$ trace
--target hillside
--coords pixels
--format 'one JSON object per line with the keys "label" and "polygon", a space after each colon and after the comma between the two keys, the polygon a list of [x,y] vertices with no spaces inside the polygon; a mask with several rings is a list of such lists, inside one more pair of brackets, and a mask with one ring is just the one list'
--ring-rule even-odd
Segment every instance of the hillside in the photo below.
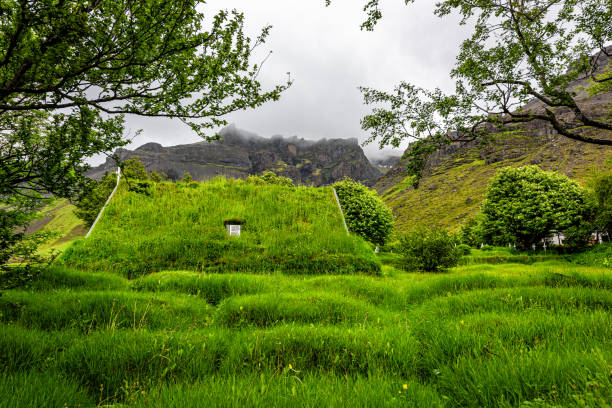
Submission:
{"label": "hillside", "polygon": [[[118,149],[115,153],[123,160],[138,156],[148,171],[164,172],[172,180],[180,179],[184,171],[188,171],[194,180],[201,181],[210,179],[220,175],[231,178],[243,178],[269,170],[292,179],[296,184],[320,186],[329,184],[348,176],[371,186],[381,175],[380,171],[368,161],[356,139],[327,139],[316,141],[300,139],[296,137],[286,138],[277,136],[267,139],[230,126],[220,132],[222,141],[205,142],[167,147],[163,147],[156,143],[148,143],[134,150]],[[104,164],[89,171],[89,177],[100,178],[105,171],[112,172],[116,167],[115,161],[109,158]]]}
{"label": "hillside", "polygon": [[546,170],[553,170],[566,175],[582,183],[586,182],[593,170],[602,170],[606,159],[612,157],[612,149],[606,147],[589,145],[570,141],[558,136],[537,137],[527,135],[503,135],[481,147],[477,147],[439,152],[429,159],[427,169],[418,189],[411,187],[411,178],[404,175],[405,167],[398,165],[378,181],[375,186],[385,201],[393,210],[398,228],[405,230],[416,224],[439,225],[457,229],[465,221],[476,214],[484,197],[488,183],[498,169],[507,166],[517,167],[530,164],[535,164]]}
{"label": "hillside", "polygon": [[[361,238],[347,235],[331,188],[289,187],[274,185],[258,185],[241,180],[218,178],[205,183],[165,183],[153,184],[146,193],[131,192],[125,183],[121,186],[89,238],[78,240],[61,256],[60,261],[65,265],[81,268],[112,271],[131,278],[165,270],[187,269],[201,271],[267,273],[280,272],[294,274],[328,273],[335,274],[360,273],[379,274],[380,264],[374,257],[373,251]],[[241,237],[228,237],[223,221],[237,218],[245,222]]]}
{"label": "hillside", "polygon": [[[603,169],[605,160],[612,157],[612,148],[574,141],[558,135],[549,123],[534,121],[526,124],[506,127],[503,131],[492,129],[488,139],[484,141],[450,145],[430,155],[426,162],[418,190],[412,187],[411,179],[405,175],[405,163],[399,163],[377,181],[374,187],[393,210],[400,230],[407,230],[417,224],[438,225],[458,229],[462,223],[477,213],[486,191],[487,184],[498,169],[507,166],[517,167],[530,164],[561,173],[582,183],[586,182],[592,172]],[[574,82],[571,87],[578,95],[578,102],[586,112],[600,118],[612,117],[612,92],[604,93],[589,98],[583,88],[587,83],[584,79]],[[524,110],[539,111],[543,107],[536,100],[525,105]],[[599,69],[602,70],[612,61],[604,55],[599,62]],[[584,129],[601,137],[612,136],[610,132]]]}
{"label": "hillside", "polygon": [[28,234],[44,231],[53,231],[59,235],[39,247],[39,251],[44,253],[53,250],[61,251],[67,248],[73,240],[86,234],[87,230],[83,222],[74,214],[75,206],[65,199],[56,199],[42,209],[39,219],[34,220],[28,227],[25,232]]}

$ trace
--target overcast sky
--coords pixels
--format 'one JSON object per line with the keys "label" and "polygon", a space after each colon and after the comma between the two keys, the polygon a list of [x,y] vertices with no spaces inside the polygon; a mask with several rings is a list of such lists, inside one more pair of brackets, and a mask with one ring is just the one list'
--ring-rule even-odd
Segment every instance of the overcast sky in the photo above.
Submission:
{"label": "overcast sky", "polygon": [[[369,110],[363,103],[358,87],[365,86],[389,90],[402,79],[430,89],[437,86],[447,90],[452,89],[449,73],[454,63],[460,42],[468,35],[468,27],[459,27],[457,18],[447,17],[441,19],[433,15],[434,0],[416,0],[415,4],[405,6],[403,0],[383,0],[384,17],[374,32],[360,31],[360,25],[364,18],[362,8],[367,0],[334,0],[330,7],[325,7],[323,0],[209,0],[202,10],[211,18],[219,9],[236,9],[245,13],[247,35],[255,37],[262,27],[269,24],[273,26],[270,36],[253,61],[258,63],[269,51],[273,52],[260,74],[260,82],[270,87],[286,79],[286,73],[290,71],[294,84],[280,99],[257,109],[228,115],[227,120],[242,129],[267,137],[274,135],[297,136],[307,139],[334,138],[357,138],[363,142],[368,136],[360,127],[360,120]],[[134,148],[148,142],[157,142],[166,146],[201,141],[187,126],[176,120],[128,117],[127,128],[132,132],[142,128],[142,134],[134,139],[129,148]],[[365,147],[366,154],[371,157],[378,153],[378,147],[372,144]]]}

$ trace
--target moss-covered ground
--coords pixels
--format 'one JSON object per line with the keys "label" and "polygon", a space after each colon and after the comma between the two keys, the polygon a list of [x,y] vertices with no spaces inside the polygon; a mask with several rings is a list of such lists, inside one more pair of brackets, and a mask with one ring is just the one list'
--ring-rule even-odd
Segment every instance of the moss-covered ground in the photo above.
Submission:
{"label": "moss-covered ground", "polygon": [[47,253],[52,250],[58,251],[62,251],[69,247],[72,241],[85,235],[87,231],[83,221],[74,214],[75,206],[65,199],[55,199],[43,208],[38,219],[33,221],[27,232],[32,233],[46,231],[57,233],[54,237],[42,245],[38,250],[42,253]]}

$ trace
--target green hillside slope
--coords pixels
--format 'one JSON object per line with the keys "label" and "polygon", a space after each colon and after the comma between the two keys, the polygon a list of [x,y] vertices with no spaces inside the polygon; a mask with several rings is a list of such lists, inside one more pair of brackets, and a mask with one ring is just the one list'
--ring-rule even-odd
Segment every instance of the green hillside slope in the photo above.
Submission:
{"label": "green hillside slope", "polygon": [[489,181],[500,168],[507,166],[518,167],[530,164],[535,164],[546,170],[556,171],[584,184],[593,172],[604,168],[604,162],[612,156],[612,148],[575,142],[554,134],[538,134],[538,128],[525,132],[496,134],[486,143],[463,146],[450,146],[446,149],[435,153],[428,159],[424,174],[418,189],[411,187],[411,179],[405,175],[405,165],[401,163],[380,179],[375,186],[389,207],[393,210],[397,227],[401,230],[408,230],[419,224],[444,226],[455,230],[479,211]]}
{"label": "green hillside slope", "polygon": [[[270,273],[277,271],[294,274],[318,274],[379,273],[380,265],[369,246],[360,238],[346,234],[331,188],[289,187],[274,185],[257,185],[244,181],[219,178],[207,183],[162,183],[153,185],[149,195],[128,191],[127,185],[122,185],[90,237],[76,242],[61,256],[60,263],[86,269],[114,271],[131,278],[166,269],[181,269],[232,272]],[[224,225],[226,219],[243,219],[245,223],[241,237],[228,237]]]}
{"label": "green hillside slope", "polygon": [[78,218],[74,213],[75,207],[66,199],[56,199],[42,209],[40,218],[31,223],[25,232],[28,234],[44,231],[52,231],[58,234],[55,238],[39,247],[40,252],[45,253],[53,250],[62,251],[68,247],[73,240],[86,234],[87,229],[83,221]]}
{"label": "green hillside slope", "polygon": [[[558,134],[550,123],[539,120],[534,120],[526,123],[507,125],[502,129],[491,126],[482,126],[488,133],[486,138],[467,143],[456,143],[448,145],[433,153],[426,160],[419,189],[412,188],[412,180],[406,176],[406,163],[400,163],[378,180],[374,187],[384,198],[386,202],[393,210],[400,230],[408,230],[419,224],[444,226],[456,230],[468,219],[477,213],[483,200],[488,183],[498,169],[506,166],[517,167],[528,165],[539,165],[542,169],[559,172],[581,183],[585,182],[594,170],[601,171],[607,158],[612,158],[612,148],[572,140]],[[612,119],[612,92],[607,91],[591,95],[586,88],[590,86],[589,80],[581,77],[569,84],[569,89],[575,93],[576,103],[587,116],[609,123]],[[582,127],[573,130],[588,137],[599,139],[612,139],[612,132],[589,127]],[[545,114],[543,102],[534,99],[521,108],[523,112]],[[612,59],[608,56],[601,56],[605,61],[600,63],[600,69],[612,65]],[[559,110],[558,114],[569,120],[573,117],[570,111]]]}

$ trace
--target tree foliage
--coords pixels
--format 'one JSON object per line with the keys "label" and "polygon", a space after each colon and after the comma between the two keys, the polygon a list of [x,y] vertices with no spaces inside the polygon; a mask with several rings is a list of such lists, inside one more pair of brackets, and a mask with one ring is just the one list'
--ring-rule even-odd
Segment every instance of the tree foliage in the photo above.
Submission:
{"label": "tree foliage", "polygon": [[344,215],[348,227],[350,231],[377,245],[384,245],[390,237],[393,227],[393,218],[391,210],[385,205],[375,191],[369,189],[360,183],[347,178],[334,184]]}
{"label": "tree foliage", "polygon": [[591,184],[596,205],[596,213],[595,224],[600,231],[605,233],[612,239],[612,169],[608,170],[608,171],[597,174],[592,181],[592,186]]}
{"label": "tree foliage", "polygon": [[122,164],[121,169],[122,176],[129,182],[131,180],[140,181],[149,180],[149,173],[145,169],[144,165],[138,156],[131,157]]}
{"label": "tree foliage", "polygon": [[105,173],[99,182],[93,179],[83,191],[78,199],[75,203],[76,208],[74,212],[76,216],[85,222],[86,226],[91,226],[116,185],[117,175],[114,171],[113,173]]}
{"label": "tree foliage", "polygon": [[[612,123],[609,117],[598,117],[586,111],[585,106],[578,98],[578,89],[571,89],[570,84],[577,79],[585,79],[591,82],[589,89],[591,95],[612,90],[612,66],[601,67],[602,58],[611,56],[612,48],[606,45],[612,38],[612,0],[444,0],[437,3],[435,14],[441,17],[457,13],[461,18],[461,25],[474,25],[473,34],[461,44],[455,67],[450,73],[456,84],[454,93],[448,95],[439,89],[429,90],[404,81],[391,92],[362,88],[365,104],[374,105],[373,111],[362,119],[362,128],[371,134],[369,141],[377,141],[381,147],[388,145],[396,146],[403,140],[422,140],[422,144],[408,150],[408,155],[416,160],[412,173],[418,176],[423,155],[448,143],[469,141],[481,138],[489,132],[504,127],[539,120],[549,124],[557,133],[571,139],[591,143],[612,146]],[[383,14],[378,0],[369,0],[364,7],[368,17],[362,28],[372,30]],[[537,100],[540,108],[522,109],[529,100]],[[407,5],[415,0],[404,0]]]}
{"label": "tree foliage", "polygon": [[400,251],[403,257],[404,264],[407,269],[418,270],[433,272],[451,267],[456,266],[461,255],[461,251],[457,249],[457,238],[443,229],[439,228],[426,228],[422,227],[407,233],[400,238]]}
{"label": "tree foliage", "polygon": [[106,0],[69,0],[58,2],[9,1],[2,3],[0,49],[4,50],[0,58],[0,110],[7,112],[89,108],[91,112],[179,118],[189,123],[196,132],[224,124],[223,115],[236,110],[258,106],[267,101],[277,99],[285,85],[263,93],[257,78],[260,66],[249,64],[253,49],[266,40],[270,27],[266,27],[254,41],[243,34],[244,17],[241,13],[221,11],[207,23],[198,8],[203,2],[191,0],[114,1]]}
{"label": "tree foliage", "polygon": [[[256,107],[278,98],[290,82],[265,91],[257,79],[261,66],[251,63],[253,52],[268,36],[270,27],[264,27],[260,35],[252,40],[243,33],[244,16],[237,12],[221,11],[207,20],[199,9],[205,3],[192,0],[171,1],[101,0],[31,1],[9,0],[0,2],[0,217],[8,232],[28,224],[49,194],[59,197],[75,197],[89,184],[83,173],[89,168],[83,159],[98,153],[111,151],[127,142],[124,133],[124,115],[177,118],[187,124],[200,135],[217,126],[225,124],[224,115],[237,110]],[[0,246],[9,248],[24,237],[16,233],[2,233]]]}
{"label": "tree foliage", "polygon": [[480,217],[472,217],[465,222],[462,226],[459,233],[459,239],[461,243],[472,247],[476,247],[483,242],[482,238],[481,223]]}
{"label": "tree foliage", "polygon": [[[30,201],[22,201],[11,207],[0,211],[0,270],[5,271],[9,269],[7,265],[12,261],[24,264],[26,264],[25,269],[21,269],[17,271],[15,276],[26,276],[30,274],[31,270],[31,264],[49,264],[54,260],[57,254],[53,252],[46,254],[40,254],[37,250],[39,245],[59,236],[56,231],[39,231],[29,235],[25,235],[26,225],[35,218],[30,214],[39,209],[37,203],[32,204]],[[15,230],[15,224],[21,227]],[[33,204],[33,208],[28,206]],[[26,207],[19,207],[25,205]]]}
{"label": "tree foliage", "polygon": [[152,182],[158,183],[162,182],[162,178],[160,174],[156,171],[151,171],[153,172],[150,172],[149,176]]}
{"label": "tree foliage", "polygon": [[575,182],[564,176],[542,170],[535,166],[526,166],[519,168],[502,168],[490,182],[482,208],[482,229],[485,240],[489,243],[499,245],[514,243],[524,249],[528,249],[534,244],[539,245],[540,241],[550,235],[552,231],[558,231],[566,235],[566,245],[577,248],[585,245],[590,237],[594,226],[590,223],[592,216],[592,204],[586,191]]}

